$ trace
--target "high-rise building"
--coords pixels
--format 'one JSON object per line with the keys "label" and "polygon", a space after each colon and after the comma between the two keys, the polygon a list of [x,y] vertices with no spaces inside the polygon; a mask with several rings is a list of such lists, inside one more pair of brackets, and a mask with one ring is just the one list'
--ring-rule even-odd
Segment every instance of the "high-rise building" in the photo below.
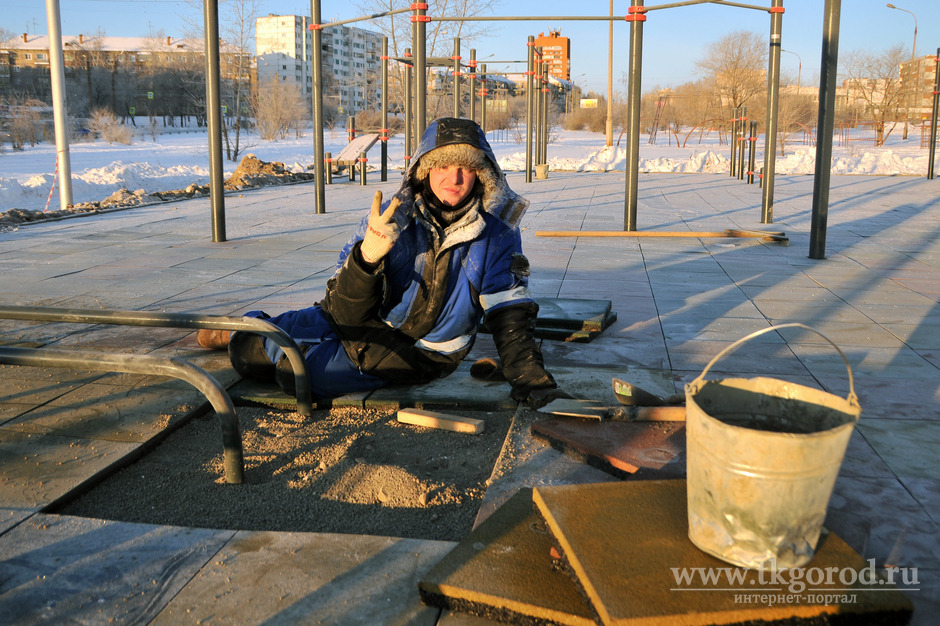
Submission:
{"label": "high-rise building", "polygon": [[902,86],[905,92],[905,98],[902,103],[902,107],[909,109],[909,116],[912,121],[929,119],[932,111],[933,88],[935,84],[935,75],[937,64],[933,55],[928,55],[913,59],[900,65],[899,74]]}
{"label": "high-rise building", "polygon": [[[347,113],[374,107],[380,94],[382,34],[358,28],[341,26],[323,27],[321,37],[322,59],[322,74],[324,86],[324,103],[339,106]],[[286,83],[294,83],[304,95],[312,94],[312,49],[309,17],[293,15],[270,15],[256,20],[256,53],[259,83],[271,79]]]}
{"label": "high-rise building", "polygon": [[549,32],[548,36],[541,32],[534,42],[534,46],[542,48],[543,54],[543,62],[548,64],[550,75],[566,80],[570,80],[570,39],[566,37],[561,37],[560,30]]}

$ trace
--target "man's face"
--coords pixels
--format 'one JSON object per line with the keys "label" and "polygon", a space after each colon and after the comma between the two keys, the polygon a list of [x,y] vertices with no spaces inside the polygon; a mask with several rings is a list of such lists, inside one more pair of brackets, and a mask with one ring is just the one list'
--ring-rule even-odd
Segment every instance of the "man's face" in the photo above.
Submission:
{"label": "man's face", "polygon": [[432,168],[429,173],[429,182],[432,191],[444,205],[453,207],[458,205],[469,195],[473,188],[476,180],[476,170],[457,166],[448,166],[443,168]]}

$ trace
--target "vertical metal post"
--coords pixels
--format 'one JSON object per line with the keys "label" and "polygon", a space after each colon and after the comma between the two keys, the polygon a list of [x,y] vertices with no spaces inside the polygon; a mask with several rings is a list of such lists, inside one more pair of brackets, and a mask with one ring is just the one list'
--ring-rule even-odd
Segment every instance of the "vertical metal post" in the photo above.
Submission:
{"label": "vertical metal post", "polygon": [[486,121],[487,108],[488,82],[486,64],[481,64],[481,83],[480,94],[481,116],[481,120],[480,125],[485,136],[487,130]]}
{"label": "vertical metal post", "polygon": [[782,5],[783,0],[772,0],[772,5],[770,9],[771,19],[770,49],[768,67],[768,85],[765,132],[764,175],[761,222],[766,224],[773,223],[773,211],[775,168],[775,158],[779,93],[782,17],[784,9]]}
{"label": "vertical metal post", "polygon": [[[325,201],[325,184],[332,181],[332,166],[324,162],[325,157],[324,152],[322,73],[322,37],[320,0],[311,0],[311,24],[312,72],[312,101],[314,150],[315,180],[316,189],[315,198],[315,209],[317,214],[326,214]],[[325,165],[328,172],[329,181],[325,180],[324,173]]]}
{"label": "vertical metal post", "polygon": [[389,61],[388,50],[388,37],[382,37],[382,96],[381,101],[383,122],[380,136],[381,144],[381,182],[386,182],[387,178],[389,126],[388,119],[388,65]]}
{"label": "vertical metal post", "polygon": [[[413,80],[413,63],[405,63],[405,109],[404,113],[405,143],[405,167],[407,172],[413,152],[413,131],[414,131],[412,106],[413,102],[412,86]],[[407,48],[404,52],[404,57],[411,57],[411,49]]]}
{"label": "vertical metal post", "polygon": [[730,170],[729,175],[733,177],[736,171],[737,147],[738,128],[739,118],[739,109],[735,107],[732,111],[732,123],[730,144],[731,148],[730,163]]}
{"label": "vertical metal post", "polygon": [[[354,141],[356,135],[355,126],[355,116],[349,116],[347,122],[347,127],[348,143]],[[349,182],[355,182],[356,168],[355,164],[349,164],[347,168],[349,178]]]}
{"label": "vertical metal post", "polygon": [[367,186],[367,161],[368,161],[366,152],[360,152],[358,160],[359,164],[360,172],[360,186]]}
{"label": "vertical metal post", "polygon": [[927,180],[934,179],[934,170],[936,146],[937,142],[938,118],[938,108],[940,108],[940,48],[938,47],[935,59],[935,83],[933,91],[931,121],[930,128],[929,151]]}
{"label": "vertical metal post", "polygon": [[470,60],[468,65],[469,79],[469,84],[468,88],[469,92],[469,119],[476,122],[476,49],[470,49]]}
{"label": "vertical metal post", "polygon": [[753,184],[756,164],[756,151],[755,149],[757,129],[757,121],[751,121],[748,142],[748,153],[749,157],[748,161],[747,182],[749,184]]}
{"label": "vertical metal post", "polygon": [[743,180],[745,175],[745,143],[747,127],[747,106],[742,106],[739,126],[738,149],[739,153],[738,162],[738,172],[737,176],[739,180]]}
{"label": "vertical metal post", "polygon": [[626,20],[630,22],[629,59],[627,101],[627,131],[628,137],[625,184],[625,202],[624,231],[637,231],[638,175],[639,161],[640,112],[641,94],[642,47],[643,23],[646,19],[643,0],[633,0]]}
{"label": "vertical metal post", "polygon": [[454,53],[452,58],[454,63],[453,72],[454,96],[454,118],[460,118],[461,102],[461,91],[460,87],[461,75],[461,46],[459,37],[454,37]]}
{"label": "vertical metal post", "polygon": [[534,96],[534,36],[528,36],[527,45],[527,65],[526,78],[527,82],[526,93],[526,183],[532,183],[533,155]]}
{"label": "vertical metal post", "polygon": [[220,69],[218,11],[218,0],[204,0],[205,51],[206,63],[206,92],[208,135],[209,143],[210,195],[212,222],[212,242],[226,242],[224,202],[223,164],[222,147],[221,118]]}
{"label": "vertical metal post", "polygon": [[[425,131],[427,124],[426,100],[427,88],[426,24],[431,19],[426,15],[427,8],[415,8],[412,19],[415,23],[413,48],[415,57],[415,105],[414,109],[415,121],[415,134],[416,142],[419,142]],[[426,7],[428,4],[414,3],[413,7]]]}
{"label": "vertical metal post", "polygon": [[541,148],[542,146],[541,161],[542,164],[547,164],[548,160],[547,153],[549,118],[550,84],[548,78],[548,64],[543,62],[542,69],[542,80],[543,108],[542,119],[543,123],[542,128],[542,135]]}
{"label": "vertical metal post", "polygon": [[815,170],[812,207],[809,257],[815,259],[825,259],[825,251],[830,184],[835,102],[838,70],[838,53],[841,0],[826,0],[824,7],[823,37],[821,58]]}
{"label": "vertical metal post", "polygon": [[324,163],[323,168],[325,171],[325,184],[332,184],[332,156],[331,152],[325,152],[324,157]]}
{"label": "vertical metal post", "polygon": [[64,56],[62,45],[60,7],[58,0],[46,0],[47,17],[49,37],[50,71],[56,146],[56,166],[59,173],[59,189],[60,209],[63,210],[73,204],[67,106],[65,82]]}
{"label": "vertical metal post", "polygon": [[535,73],[534,77],[535,99],[535,154],[534,156],[536,165],[541,164],[542,146],[541,148],[542,132],[542,99],[543,95],[542,88],[542,47],[537,46],[535,50]]}

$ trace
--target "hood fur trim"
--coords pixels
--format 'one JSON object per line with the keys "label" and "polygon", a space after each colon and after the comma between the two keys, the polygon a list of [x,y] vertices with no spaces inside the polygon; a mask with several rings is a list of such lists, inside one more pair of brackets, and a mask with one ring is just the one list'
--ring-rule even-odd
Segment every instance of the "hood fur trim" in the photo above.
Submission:
{"label": "hood fur trim", "polygon": [[501,201],[504,195],[501,191],[502,182],[483,151],[468,144],[463,143],[446,145],[432,150],[422,155],[414,170],[413,177],[416,182],[425,180],[431,169],[441,168],[451,166],[459,166],[474,170],[484,186],[484,195],[483,204],[485,208],[491,207],[494,202]]}

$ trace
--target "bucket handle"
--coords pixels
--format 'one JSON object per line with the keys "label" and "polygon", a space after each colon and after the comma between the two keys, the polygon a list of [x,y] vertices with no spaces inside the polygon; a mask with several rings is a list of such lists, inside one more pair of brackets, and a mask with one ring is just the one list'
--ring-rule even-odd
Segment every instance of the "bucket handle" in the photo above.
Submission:
{"label": "bucket handle", "polygon": [[835,348],[844,361],[848,373],[849,387],[849,393],[847,400],[850,404],[857,405],[858,401],[855,393],[853,376],[851,367],[843,351],[830,339],[819,331],[803,324],[799,323],[787,323],[785,324],[771,326],[754,332],[726,347],[710,361],[700,375],[689,384],[691,388],[698,389],[705,376],[712,366],[723,356],[735,350],[744,343],[763,334],[785,328],[792,328],[796,327],[811,331],[824,339]]}

